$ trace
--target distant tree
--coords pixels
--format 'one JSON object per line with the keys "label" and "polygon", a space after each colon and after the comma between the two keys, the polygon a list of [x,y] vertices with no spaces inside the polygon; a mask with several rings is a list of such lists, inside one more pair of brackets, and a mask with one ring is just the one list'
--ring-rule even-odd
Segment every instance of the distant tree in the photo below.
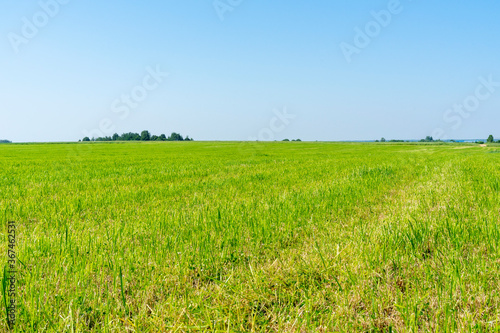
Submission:
{"label": "distant tree", "polygon": [[84,137],[83,140],[83,142],[89,142],[90,141],[89,137]]}
{"label": "distant tree", "polygon": [[291,140],[287,139],[282,140],[285,142],[289,142]]}
{"label": "distant tree", "polygon": [[375,140],[376,143],[377,141],[377,143],[381,141],[377,140]]}
{"label": "distant tree", "polygon": [[383,136],[380,141],[382,142],[386,142],[386,140]]}
{"label": "distant tree", "polygon": [[167,141],[167,138],[165,134],[161,134],[159,137],[160,140],[163,141]]}
{"label": "distant tree", "polygon": [[120,136],[120,134],[119,136],[116,132],[114,135],[113,133],[112,139],[113,141],[117,141],[121,139]]}
{"label": "distant tree", "polygon": [[432,136],[426,136],[425,141],[426,142],[433,142],[434,140]]}
{"label": "distant tree", "polygon": [[143,132],[142,130],[141,136],[141,140],[144,141],[150,141],[151,139],[151,135],[149,131],[145,130]]}
{"label": "distant tree", "polygon": [[489,135],[488,139],[487,140],[488,143],[493,143],[494,142],[494,138],[493,135]]}
{"label": "distant tree", "polygon": [[141,140],[141,136],[137,133],[134,133],[131,132],[127,133],[123,133],[121,136],[120,140],[125,141],[137,141]]}
{"label": "distant tree", "polygon": [[184,139],[180,134],[173,132],[167,140],[170,141],[184,141]]}
{"label": "distant tree", "polygon": [[151,141],[158,141],[159,137],[156,135],[152,135],[151,137]]}

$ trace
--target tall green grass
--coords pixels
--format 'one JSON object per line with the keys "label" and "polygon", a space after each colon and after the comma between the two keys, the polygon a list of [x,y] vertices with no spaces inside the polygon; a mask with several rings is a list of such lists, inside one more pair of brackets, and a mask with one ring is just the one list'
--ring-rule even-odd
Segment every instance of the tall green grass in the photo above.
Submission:
{"label": "tall green grass", "polygon": [[[488,332],[500,330],[500,251],[500,158],[495,149],[452,145],[289,143],[169,143],[10,145],[0,147],[0,216],[3,238],[7,239],[7,221],[18,222],[17,251],[19,257],[17,331],[43,332],[171,332],[221,331],[225,332],[438,331]],[[7,331],[7,320],[1,317],[0,330]],[[7,253],[7,241],[0,244],[0,253]]]}

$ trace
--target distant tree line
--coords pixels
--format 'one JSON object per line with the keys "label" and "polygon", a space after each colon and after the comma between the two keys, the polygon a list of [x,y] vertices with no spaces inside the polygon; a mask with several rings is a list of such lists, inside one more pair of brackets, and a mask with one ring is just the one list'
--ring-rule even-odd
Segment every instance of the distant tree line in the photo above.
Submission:
{"label": "distant tree line", "polygon": [[[422,139],[418,142],[444,142],[441,140],[436,140],[431,136],[426,136],[426,138],[424,139]],[[388,141],[384,138],[379,139],[381,140],[377,140],[374,142],[409,142],[411,141],[397,140],[392,140]],[[488,143],[495,143],[493,135],[489,135],[489,136],[486,142]],[[480,144],[484,144],[485,142],[483,141],[475,141],[475,143]],[[450,140],[450,142],[457,142],[454,140]],[[500,140],[495,142],[498,143],[500,143]]]}
{"label": "distant tree line", "polygon": [[[296,139],[290,141],[295,142],[300,142],[303,140],[299,139],[294,140]],[[285,142],[291,142],[289,141],[291,140],[287,139],[282,140]]]}
{"label": "distant tree line", "polygon": [[[383,136],[380,140],[375,140],[375,142],[389,142],[393,143],[400,142],[411,142],[408,140],[397,140],[395,139],[387,141]],[[432,136],[428,136],[424,139],[422,139],[418,142],[443,142],[440,140],[434,140]]]}
{"label": "distant tree line", "polygon": [[7,140],[0,140],[0,144],[13,143],[11,141]]}
{"label": "distant tree line", "polygon": [[[488,143],[495,143],[495,141],[493,135],[489,135],[489,136],[486,141]],[[475,143],[479,144],[483,144],[486,142],[482,141],[475,141]],[[499,140],[497,141],[496,142],[496,143],[500,143],[500,140]]]}
{"label": "distant tree line", "polygon": [[408,142],[410,141],[401,140],[397,140],[393,139],[388,141],[383,137],[379,140],[375,140],[375,142],[393,142],[391,143],[398,142]]}
{"label": "distant tree line", "polygon": [[441,142],[441,140],[434,140],[432,136],[426,136],[426,138],[425,139],[421,139],[420,142]]}
{"label": "distant tree line", "polygon": [[158,135],[160,136],[155,135],[151,135],[149,131],[145,130],[141,132],[141,134],[129,132],[130,133],[124,133],[120,135],[116,133],[112,136],[108,136],[95,138],[84,137],[82,141],[84,142],[97,141],[95,142],[102,141],[195,141],[188,136],[184,137],[179,134],[174,132],[168,137],[164,134]]}

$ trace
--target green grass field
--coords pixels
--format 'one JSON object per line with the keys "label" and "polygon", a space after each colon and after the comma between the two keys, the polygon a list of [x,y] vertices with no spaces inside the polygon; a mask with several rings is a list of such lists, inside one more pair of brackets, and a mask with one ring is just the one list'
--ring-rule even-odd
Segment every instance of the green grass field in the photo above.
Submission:
{"label": "green grass field", "polygon": [[[17,332],[339,332],[500,331],[500,147],[469,145],[294,143],[167,142],[161,143],[59,144],[0,145],[0,214],[2,238],[0,249],[6,266],[8,246],[8,220],[17,222]],[[0,331],[7,331],[5,297],[2,293]]]}

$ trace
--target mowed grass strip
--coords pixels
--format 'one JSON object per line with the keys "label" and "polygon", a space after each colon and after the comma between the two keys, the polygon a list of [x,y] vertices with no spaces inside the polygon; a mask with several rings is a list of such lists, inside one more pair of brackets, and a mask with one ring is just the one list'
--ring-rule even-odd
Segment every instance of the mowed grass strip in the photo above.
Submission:
{"label": "mowed grass strip", "polygon": [[[463,150],[454,145],[301,143],[168,142],[164,143],[127,143],[6,145],[0,147],[0,216],[3,238],[7,240],[7,221],[16,221],[19,264],[17,330],[44,332],[180,332],[213,331],[233,332],[430,331],[494,331],[500,329],[499,295],[500,277],[500,157],[494,148],[472,146]],[[6,258],[8,241],[3,241],[0,246]],[[2,317],[0,330],[7,330],[7,321]]]}

